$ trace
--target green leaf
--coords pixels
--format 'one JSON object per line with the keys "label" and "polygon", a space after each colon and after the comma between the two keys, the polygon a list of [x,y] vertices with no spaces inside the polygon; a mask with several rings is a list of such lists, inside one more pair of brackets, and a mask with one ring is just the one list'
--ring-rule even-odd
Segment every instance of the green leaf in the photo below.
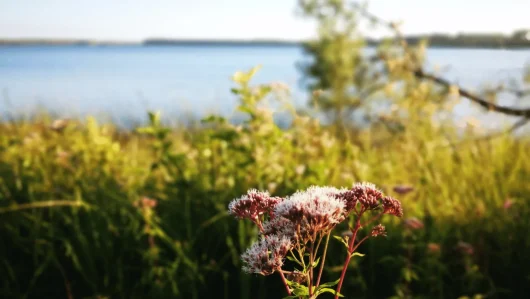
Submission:
{"label": "green leaf", "polygon": [[319,257],[313,262],[312,267],[315,268],[318,266],[320,259],[320,257]]}
{"label": "green leaf", "polygon": [[258,100],[263,98],[272,91],[272,87],[271,87],[267,85],[264,85],[260,86],[256,95],[258,99]]}
{"label": "green leaf", "polygon": [[154,135],[156,132],[154,128],[152,127],[143,127],[141,128],[137,128],[136,131],[141,134],[143,134]]}
{"label": "green leaf", "polygon": [[244,72],[238,71],[232,76],[232,80],[235,82],[243,85],[248,83],[250,80],[261,67],[261,65],[259,65],[254,67],[247,72],[246,73]]}
{"label": "green leaf", "polygon": [[402,274],[405,280],[405,281],[410,282],[414,280],[418,280],[418,277],[416,273],[411,269],[407,268],[403,268],[402,270]]}
{"label": "green leaf", "polygon": [[301,286],[298,288],[294,288],[292,292],[296,295],[299,296],[309,295],[309,289],[305,286]]}
{"label": "green leaf", "polygon": [[262,66],[260,65],[258,65],[249,70],[249,73],[248,71],[247,75],[249,79],[253,77],[261,68]]}
{"label": "green leaf", "polygon": [[287,282],[288,286],[290,286],[292,290],[292,293],[298,296],[300,296],[309,295],[309,291],[308,287],[300,284],[296,282],[288,281]]}
{"label": "green leaf", "polygon": [[244,113],[251,114],[254,112],[253,109],[247,106],[239,106],[238,105],[237,110]]}
{"label": "green leaf", "polygon": [[335,235],[332,237],[338,240],[344,244],[346,248],[348,248],[348,244],[347,243],[344,239],[344,238],[340,236]]}
{"label": "green leaf", "polygon": [[246,83],[248,80],[247,75],[244,73],[240,71],[238,71],[232,76],[232,80],[237,83]]}
{"label": "green leaf", "polygon": [[365,255],[366,254],[357,253],[359,252],[355,252],[353,253],[352,253],[351,257],[357,256],[364,257]]}
{"label": "green leaf", "polygon": [[302,266],[303,264],[294,257],[292,256],[287,256],[287,259],[294,262],[299,265]]}
{"label": "green leaf", "polygon": [[290,256],[287,256],[287,259],[291,261],[297,262],[297,261],[294,257]]}
{"label": "green leaf", "polygon": [[[333,295],[337,294],[336,290],[329,288],[324,288],[319,290],[315,293],[318,295],[322,294],[323,293],[332,293]],[[345,297],[342,294],[338,293],[338,297]]]}
{"label": "green leaf", "polygon": [[210,115],[201,119],[201,122],[204,123],[211,123],[215,122],[223,124],[226,123],[226,119],[224,117],[215,115]]}
{"label": "green leaf", "polygon": [[320,285],[319,288],[319,289],[321,288],[325,288],[334,286],[338,284],[340,280],[341,279],[337,279],[336,281],[325,283]]}
{"label": "green leaf", "polygon": [[158,125],[160,122],[160,112],[158,111],[156,112],[148,112],[149,119],[151,124],[154,125]]}

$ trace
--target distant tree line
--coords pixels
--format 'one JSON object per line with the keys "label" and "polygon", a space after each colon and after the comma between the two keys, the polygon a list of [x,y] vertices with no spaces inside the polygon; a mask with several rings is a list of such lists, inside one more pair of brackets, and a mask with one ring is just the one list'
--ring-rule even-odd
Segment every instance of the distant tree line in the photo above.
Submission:
{"label": "distant tree line", "polygon": [[[239,40],[225,40],[203,39],[192,40],[188,39],[150,38],[138,43],[131,42],[109,41],[100,41],[76,39],[51,39],[36,38],[32,39],[0,39],[0,45],[74,45],[79,46],[102,45],[178,45],[201,46],[293,46],[301,44],[296,41],[261,39]],[[420,35],[410,35],[405,37],[406,41],[411,44],[415,44],[422,40],[428,40],[431,47],[480,48],[530,48],[530,29],[526,30],[518,30],[509,35],[490,33],[479,34],[469,33],[462,33],[457,35],[441,34],[440,33]],[[369,45],[378,45],[382,40],[368,38],[365,42]]]}
{"label": "distant tree line", "polygon": [[[482,48],[526,48],[530,47],[530,30],[519,30],[509,35],[487,33],[481,34],[467,33],[463,33],[455,35],[439,34],[438,33],[425,35],[410,35],[405,37],[406,41],[411,44],[415,44],[422,40],[428,40],[430,46],[459,47]],[[379,40],[369,40],[368,44],[376,44],[380,42]]]}

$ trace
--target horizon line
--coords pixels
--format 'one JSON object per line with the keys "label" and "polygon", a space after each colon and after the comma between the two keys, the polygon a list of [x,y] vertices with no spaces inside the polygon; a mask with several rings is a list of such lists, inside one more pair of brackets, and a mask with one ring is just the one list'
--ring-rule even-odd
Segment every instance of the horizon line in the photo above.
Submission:
{"label": "horizon line", "polygon": [[[154,40],[175,41],[206,42],[270,42],[293,43],[298,43],[316,39],[316,37],[312,38],[294,39],[285,38],[265,37],[234,38],[226,37],[218,38],[220,37],[159,37],[155,36],[132,40],[124,39],[112,39],[76,37],[75,38],[69,37],[0,37],[0,41],[5,42],[14,41],[12,42],[33,41],[64,42],[79,42],[102,43],[113,43],[136,44],[143,43]],[[479,36],[492,36],[513,37],[515,33],[526,31],[530,34],[530,29],[514,29],[511,33],[491,32],[466,32],[464,31],[456,33],[433,32],[427,33],[421,33],[405,34],[405,38],[413,38],[439,36],[454,37],[470,35]],[[367,40],[379,41],[383,39],[392,38],[392,36],[365,36],[364,38]]]}

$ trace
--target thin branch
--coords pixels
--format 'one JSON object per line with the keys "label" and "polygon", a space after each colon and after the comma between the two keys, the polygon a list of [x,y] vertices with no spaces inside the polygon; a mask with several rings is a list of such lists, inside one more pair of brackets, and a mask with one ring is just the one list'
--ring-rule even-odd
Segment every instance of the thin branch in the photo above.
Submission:
{"label": "thin branch", "polygon": [[283,285],[284,283],[284,287],[285,287],[288,294],[289,295],[291,295],[291,291],[289,287],[286,279],[281,269],[281,267],[278,271],[281,277],[282,281]]}
{"label": "thin branch", "polygon": [[469,91],[459,86],[454,85],[447,80],[436,76],[432,74],[427,73],[420,69],[413,71],[414,74],[417,78],[426,79],[449,88],[451,86],[455,86],[457,90],[460,95],[491,111],[502,113],[508,115],[525,117],[526,118],[530,118],[530,108],[518,108],[502,106],[495,104],[485,100],[478,96],[473,94]]}
{"label": "thin branch", "polygon": [[[445,79],[423,71],[420,67],[413,69],[409,68],[408,71],[411,71],[417,78],[429,80],[445,87],[448,88],[452,86],[457,88],[460,95],[491,111],[513,116],[518,116],[526,118],[530,118],[530,108],[521,108],[509,107],[497,105],[486,100],[459,86],[452,83]],[[373,22],[388,27],[395,35],[397,40],[406,52],[408,44],[398,25],[393,22],[388,22],[369,12],[358,4],[353,5],[361,14],[361,15]],[[528,94],[528,91],[511,91],[519,97],[522,97]],[[383,60],[387,58],[381,55],[376,57]]]}

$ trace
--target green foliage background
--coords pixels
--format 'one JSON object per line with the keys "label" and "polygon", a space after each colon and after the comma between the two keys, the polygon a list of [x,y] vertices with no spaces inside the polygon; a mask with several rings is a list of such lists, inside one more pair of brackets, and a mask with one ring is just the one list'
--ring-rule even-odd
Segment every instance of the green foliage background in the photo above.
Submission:
{"label": "green foliage background", "polygon": [[[380,47],[378,53],[390,58],[376,65],[361,56],[363,40],[352,37],[353,28],[346,26],[344,31],[329,30],[329,20],[323,17],[322,37],[306,46],[318,58],[306,73],[315,80],[313,103],[334,120],[327,126],[285,104],[292,121],[285,129],[277,125],[265,101],[289,97],[285,87],[277,84],[253,85],[251,79],[257,69],[235,74],[233,94],[239,98],[238,110],[247,116],[246,122],[236,125],[216,114],[204,120],[200,126],[168,128],[161,123],[159,113],[150,113],[150,125],[133,131],[119,130],[109,124],[98,124],[94,118],[57,127],[45,116],[26,121],[5,121],[0,124],[0,296],[7,298],[280,298],[285,295],[278,276],[259,277],[242,273],[239,255],[251,244],[256,233],[253,225],[228,217],[228,202],[251,188],[266,189],[278,197],[312,185],[350,186],[357,181],[371,181],[402,201],[406,219],[416,217],[424,223],[424,229],[412,230],[400,219],[385,219],[389,237],[370,240],[358,250],[367,255],[353,260],[342,292],[348,298],[458,298],[462,296],[497,298],[522,298],[530,292],[530,241],[527,236],[530,229],[530,139],[525,135],[504,134],[483,140],[480,128],[469,124],[463,128],[448,116],[458,99],[451,91],[420,81],[407,73],[404,65],[421,64],[425,43],[395,51],[390,42]],[[344,253],[338,243],[332,243],[324,279],[333,281],[338,277]],[[370,106],[382,93],[393,105],[384,113],[373,111]],[[321,1],[322,7],[306,7],[317,3],[302,3],[306,13],[314,15],[342,1]],[[410,194],[397,194],[392,187],[403,184],[415,186]],[[364,125],[360,126],[347,116],[356,111],[362,111]],[[156,200],[156,207],[142,206],[143,196]]]}

